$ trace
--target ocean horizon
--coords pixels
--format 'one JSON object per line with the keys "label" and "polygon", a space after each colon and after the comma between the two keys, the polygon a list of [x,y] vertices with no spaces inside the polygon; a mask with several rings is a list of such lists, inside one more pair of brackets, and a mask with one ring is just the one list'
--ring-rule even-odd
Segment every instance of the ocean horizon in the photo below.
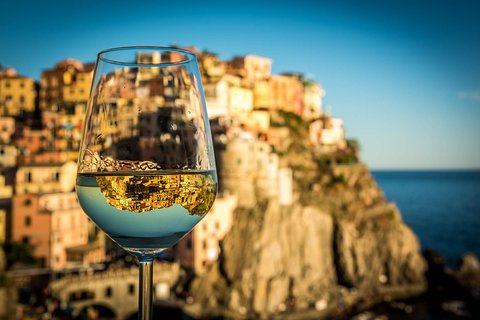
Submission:
{"label": "ocean horizon", "polygon": [[422,246],[422,250],[431,249],[444,256],[448,265],[454,267],[465,253],[472,253],[480,257],[480,239],[478,235],[480,228],[480,169],[377,169],[372,171],[372,175],[384,192],[387,199],[397,205],[401,212],[404,222],[411,227],[418,237]]}

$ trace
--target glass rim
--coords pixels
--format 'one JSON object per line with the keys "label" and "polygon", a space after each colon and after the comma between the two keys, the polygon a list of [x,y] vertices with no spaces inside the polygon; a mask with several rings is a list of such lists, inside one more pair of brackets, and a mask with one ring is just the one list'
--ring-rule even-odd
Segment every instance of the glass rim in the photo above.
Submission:
{"label": "glass rim", "polygon": [[[174,66],[183,65],[195,60],[197,56],[193,52],[183,49],[175,47],[163,46],[122,46],[120,47],[116,47],[105,49],[101,51],[97,54],[97,59],[109,63],[119,65],[135,67],[153,67],[170,66]],[[156,50],[160,52],[174,52],[181,53],[185,55],[185,59],[180,60],[176,61],[153,63],[142,63],[121,61],[121,59],[110,59],[105,57],[104,55],[109,53],[121,51],[134,51],[139,50],[152,51]]]}

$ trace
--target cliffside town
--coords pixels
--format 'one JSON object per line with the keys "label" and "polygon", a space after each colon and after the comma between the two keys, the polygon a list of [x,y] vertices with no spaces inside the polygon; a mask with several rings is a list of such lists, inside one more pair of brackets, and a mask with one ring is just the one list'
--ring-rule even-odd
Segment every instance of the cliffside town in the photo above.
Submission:
{"label": "cliffside town", "polygon": [[[214,142],[219,180],[219,195],[211,211],[194,230],[167,253],[168,259],[182,267],[183,273],[173,267],[161,267],[173,272],[156,283],[156,301],[184,300],[186,312],[200,317],[222,315],[235,318],[281,317],[288,315],[306,319],[334,315],[382,301],[418,295],[426,290],[424,274],[426,267],[417,238],[404,223],[397,208],[387,201],[364,164],[359,161],[358,141],[346,139],[342,120],[323,111],[322,102],[325,92],[320,84],[299,74],[272,75],[270,59],[253,55],[237,57],[224,61],[214,54],[189,48],[197,53]],[[115,317],[124,318],[129,315],[115,313],[115,297],[119,294],[134,295],[138,289],[134,282],[121,286],[113,285],[115,276],[122,277],[129,259],[122,257],[124,265],[117,266],[119,250],[99,232],[79,207],[74,193],[76,160],[94,66],[68,58],[42,73],[40,83],[19,75],[11,68],[0,70],[0,237],[6,252],[5,260],[8,275],[2,283],[12,285],[25,296],[18,297],[20,308],[30,310],[27,302],[40,297],[31,288],[36,277],[44,275],[61,278],[49,284],[50,295],[58,298],[78,314],[100,302]],[[102,98],[116,111],[110,120],[120,123],[118,132],[111,131],[116,143],[127,146],[135,138],[141,153],[145,144],[160,143],[150,118],[139,118],[133,108],[142,101],[150,100],[162,105],[179,98],[175,91],[175,80],[166,76],[149,79],[147,75],[122,69],[112,77],[109,95]],[[137,56],[138,60],[155,62],[158,56],[145,54]],[[132,84],[136,77],[141,77],[140,86],[119,85],[120,80]],[[167,119],[179,117],[174,108],[168,107]],[[75,291],[66,291],[66,280],[75,282]],[[105,277],[93,274],[94,270],[105,273]],[[163,142],[174,138],[162,136]]]}
{"label": "cliffside town", "polygon": [[[279,160],[279,166],[290,172],[292,196],[287,196],[281,193],[269,194],[254,175],[251,181],[242,185],[233,219],[234,224],[222,243],[222,253],[219,261],[194,282],[192,295],[196,303],[188,309],[203,316],[220,314],[243,318],[295,315],[304,319],[333,315],[388,299],[393,299],[421,294],[426,288],[424,276],[426,265],[420,251],[419,242],[411,230],[403,223],[398,208],[386,201],[383,194],[363,164],[355,163],[340,164],[333,161],[326,163],[324,154],[320,154],[310,147],[307,128],[303,120],[285,112],[277,118],[288,130],[289,142]],[[235,186],[238,180],[248,179],[248,173],[241,176],[228,177],[230,186]]]}

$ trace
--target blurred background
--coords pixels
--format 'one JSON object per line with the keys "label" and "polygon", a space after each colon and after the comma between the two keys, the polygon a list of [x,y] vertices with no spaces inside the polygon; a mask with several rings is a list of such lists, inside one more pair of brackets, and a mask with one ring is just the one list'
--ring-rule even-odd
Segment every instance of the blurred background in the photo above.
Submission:
{"label": "blurred background", "polygon": [[[216,152],[221,187],[213,210],[190,235],[160,257],[155,268],[155,309],[169,318],[272,318],[445,319],[479,317],[480,255],[480,125],[480,5],[475,1],[366,1],[321,1],[245,1],[234,3],[203,1],[143,3],[116,1],[70,3],[59,1],[20,1],[0,3],[0,194],[0,238],[3,248],[0,258],[0,317],[7,319],[96,318],[119,319],[136,318],[137,270],[134,259],[122,252],[91,223],[78,205],[74,190],[77,155],[97,52],[107,48],[132,45],[178,46],[197,53]],[[118,106],[130,104],[127,92]]]}

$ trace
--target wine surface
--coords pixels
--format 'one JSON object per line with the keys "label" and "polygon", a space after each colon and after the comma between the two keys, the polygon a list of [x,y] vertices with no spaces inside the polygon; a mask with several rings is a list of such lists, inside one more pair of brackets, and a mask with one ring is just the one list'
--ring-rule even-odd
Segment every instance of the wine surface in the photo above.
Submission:
{"label": "wine surface", "polygon": [[92,220],[116,242],[127,250],[133,253],[156,252],[172,246],[195,226],[209,210],[213,204],[217,188],[217,179],[214,171],[196,172],[167,172],[149,171],[145,172],[124,173],[120,174],[116,172],[111,173],[79,174],[77,178],[77,194],[82,207]]}

